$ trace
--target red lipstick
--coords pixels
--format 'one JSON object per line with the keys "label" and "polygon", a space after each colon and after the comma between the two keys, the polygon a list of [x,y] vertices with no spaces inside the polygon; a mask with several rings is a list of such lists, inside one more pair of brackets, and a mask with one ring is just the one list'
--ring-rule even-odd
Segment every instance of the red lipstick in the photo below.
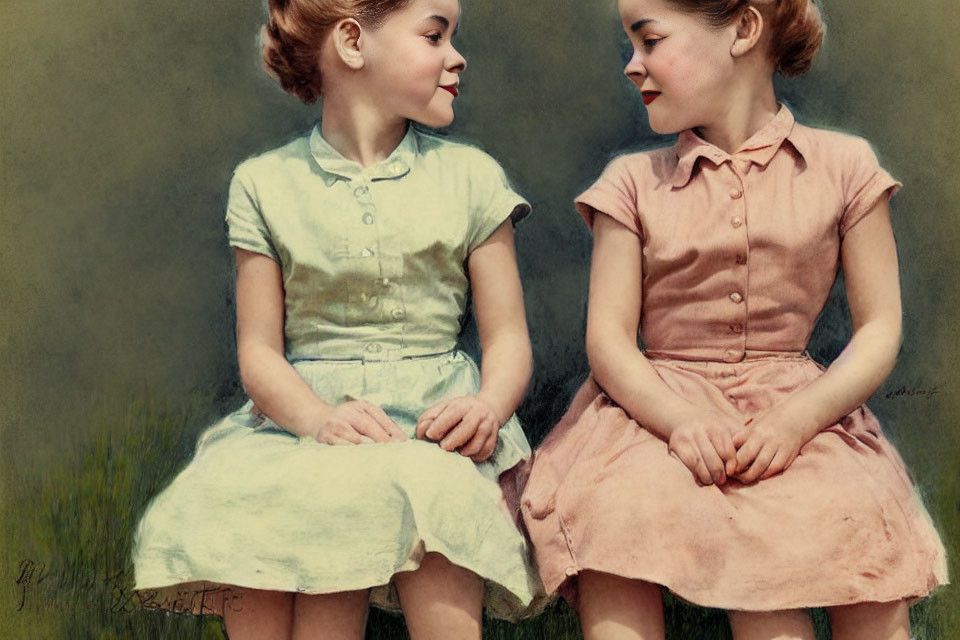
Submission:
{"label": "red lipstick", "polygon": [[442,85],[441,88],[448,91],[456,98],[459,94],[458,89],[456,84],[449,85]]}
{"label": "red lipstick", "polygon": [[645,105],[651,104],[661,93],[657,91],[642,91],[642,98]]}

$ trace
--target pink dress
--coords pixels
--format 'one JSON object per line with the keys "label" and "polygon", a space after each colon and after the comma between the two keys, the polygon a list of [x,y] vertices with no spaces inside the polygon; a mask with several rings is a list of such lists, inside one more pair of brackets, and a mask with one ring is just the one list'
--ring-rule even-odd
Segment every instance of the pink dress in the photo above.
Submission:
{"label": "pink dress", "polygon": [[[578,571],[589,569],[661,584],[688,601],[705,606],[758,611],[916,598],[947,582],[945,552],[899,455],[884,436],[874,416],[864,405],[813,438],[786,472],[751,485],[698,486],[690,470],[668,454],[666,443],[633,421],[591,378],[580,389],[567,413],[536,452],[522,500],[523,515],[547,592],[559,592],[575,606]],[[693,403],[728,413],[742,422],[778,404],[824,371],[804,351],[837,274],[841,239],[881,198],[888,197],[900,186],[879,165],[867,142],[847,135],[800,126],[785,107],[732,157],[687,130],[673,147],[618,157],[575,203],[589,226],[600,211],[637,233],[643,252],[643,306],[640,330],[646,354],[667,386]]]}

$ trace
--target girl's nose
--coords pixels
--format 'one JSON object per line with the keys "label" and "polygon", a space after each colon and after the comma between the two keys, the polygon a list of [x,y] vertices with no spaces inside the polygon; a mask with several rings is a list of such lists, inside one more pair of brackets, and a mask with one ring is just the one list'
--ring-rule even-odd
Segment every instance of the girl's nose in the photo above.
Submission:
{"label": "girl's nose", "polygon": [[462,72],[466,67],[466,60],[455,47],[451,47],[452,52],[448,60],[447,69],[452,72]]}
{"label": "girl's nose", "polygon": [[624,69],[624,74],[628,77],[635,81],[642,80],[646,75],[646,70],[643,64],[640,51],[638,49],[634,49],[632,57],[627,63]]}

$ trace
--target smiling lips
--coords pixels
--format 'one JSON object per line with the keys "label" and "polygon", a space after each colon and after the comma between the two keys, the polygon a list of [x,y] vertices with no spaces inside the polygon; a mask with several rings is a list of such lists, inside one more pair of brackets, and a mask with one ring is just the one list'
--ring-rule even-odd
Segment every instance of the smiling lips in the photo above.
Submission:
{"label": "smiling lips", "polygon": [[458,91],[457,84],[451,84],[449,85],[441,85],[441,88],[451,93],[455,97],[457,97],[459,93]]}
{"label": "smiling lips", "polygon": [[662,93],[658,91],[642,91],[642,98],[645,105],[651,104],[655,99]]}

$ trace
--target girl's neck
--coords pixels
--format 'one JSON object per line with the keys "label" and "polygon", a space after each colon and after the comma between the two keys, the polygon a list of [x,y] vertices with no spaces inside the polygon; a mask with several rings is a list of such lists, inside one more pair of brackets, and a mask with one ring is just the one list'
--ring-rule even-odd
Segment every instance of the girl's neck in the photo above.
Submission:
{"label": "girl's neck", "polygon": [[362,167],[368,167],[385,159],[394,151],[404,137],[408,127],[408,120],[401,118],[387,118],[373,105],[361,100],[352,99],[334,90],[324,93],[322,106],[321,131],[324,139],[344,157],[357,163]]}
{"label": "girl's neck", "polygon": [[731,87],[730,93],[731,99],[726,101],[728,108],[709,124],[696,128],[696,133],[706,141],[730,154],[737,152],[747,140],[772,120],[779,110],[772,81],[752,86]]}

